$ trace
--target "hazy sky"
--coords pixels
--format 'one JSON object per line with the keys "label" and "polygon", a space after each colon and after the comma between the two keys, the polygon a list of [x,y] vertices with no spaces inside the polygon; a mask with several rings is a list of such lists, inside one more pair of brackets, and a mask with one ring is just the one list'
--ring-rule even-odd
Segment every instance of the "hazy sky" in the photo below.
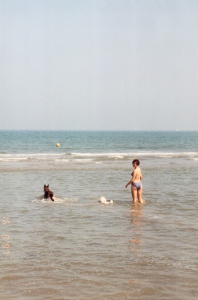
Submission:
{"label": "hazy sky", "polygon": [[198,0],[0,0],[0,129],[20,129],[107,130],[198,130]]}

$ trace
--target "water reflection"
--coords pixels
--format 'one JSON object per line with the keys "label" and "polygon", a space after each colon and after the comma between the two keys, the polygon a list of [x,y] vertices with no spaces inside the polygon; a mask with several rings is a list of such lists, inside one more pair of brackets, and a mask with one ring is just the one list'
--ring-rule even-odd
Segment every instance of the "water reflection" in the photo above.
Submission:
{"label": "water reflection", "polygon": [[7,217],[3,217],[2,224],[5,225],[9,224],[10,222],[9,223],[9,218]]}
{"label": "water reflection", "polygon": [[142,234],[141,229],[143,218],[142,208],[142,204],[137,203],[133,203],[135,204],[132,204],[131,216],[132,232],[132,237],[130,241],[130,250],[133,252],[138,252],[142,242]]}
{"label": "water reflection", "polygon": [[4,231],[1,237],[3,242],[2,244],[3,254],[6,255],[10,253],[10,237],[6,232],[7,227],[5,226],[8,225],[10,223],[9,219],[6,215],[6,217],[4,217],[3,216],[2,223],[5,227],[4,226]]}

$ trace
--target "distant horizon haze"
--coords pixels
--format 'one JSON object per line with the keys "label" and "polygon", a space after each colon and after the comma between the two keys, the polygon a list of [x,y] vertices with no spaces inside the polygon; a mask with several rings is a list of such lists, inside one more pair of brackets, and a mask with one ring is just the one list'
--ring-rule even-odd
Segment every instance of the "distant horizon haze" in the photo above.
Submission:
{"label": "distant horizon haze", "polygon": [[198,126],[198,23],[197,19],[198,11],[198,1],[192,0],[187,1],[183,0],[146,0],[78,0],[74,1],[52,0],[5,0],[0,0],[0,33],[1,37],[0,48],[0,105],[1,109],[0,118],[0,130],[79,130],[88,131],[92,130],[125,131],[198,131]]}

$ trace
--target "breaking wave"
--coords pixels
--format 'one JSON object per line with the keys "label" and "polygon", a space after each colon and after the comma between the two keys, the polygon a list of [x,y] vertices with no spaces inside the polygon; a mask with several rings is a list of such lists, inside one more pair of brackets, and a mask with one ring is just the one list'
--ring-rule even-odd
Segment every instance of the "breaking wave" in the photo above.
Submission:
{"label": "breaking wave", "polygon": [[198,160],[198,152],[155,152],[150,151],[146,152],[120,152],[122,153],[117,152],[89,153],[90,152],[85,153],[81,152],[63,153],[31,153],[33,154],[27,153],[10,154],[0,153],[0,163],[7,162],[62,162],[67,163],[71,162],[80,163],[86,163],[99,162],[107,160],[124,160],[131,159],[135,157],[148,158],[150,157],[155,158],[184,158],[189,159]]}

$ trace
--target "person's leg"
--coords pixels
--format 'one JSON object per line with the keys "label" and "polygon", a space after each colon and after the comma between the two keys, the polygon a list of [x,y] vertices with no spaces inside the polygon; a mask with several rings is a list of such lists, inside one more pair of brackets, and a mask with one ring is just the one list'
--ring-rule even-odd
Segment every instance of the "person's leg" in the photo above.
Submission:
{"label": "person's leg", "polygon": [[135,188],[132,184],[131,186],[131,190],[132,198],[133,203],[137,202],[137,191],[136,186]]}
{"label": "person's leg", "polygon": [[139,202],[142,203],[143,203],[142,194],[142,188],[141,188],[137,190],[137,197]]}

